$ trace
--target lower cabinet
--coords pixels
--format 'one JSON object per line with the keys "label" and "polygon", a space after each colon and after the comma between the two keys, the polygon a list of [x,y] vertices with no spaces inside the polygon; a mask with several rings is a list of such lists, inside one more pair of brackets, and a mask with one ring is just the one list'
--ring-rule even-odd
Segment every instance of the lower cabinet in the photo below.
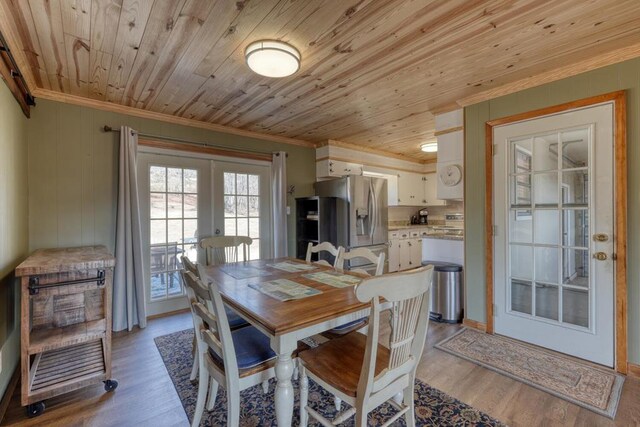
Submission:
{"label": "lower cabinet", "polygon": [[390,235],[388,257],[388,272],[394,272],[408,270],[421,266],[422,258],[422,239],[411,235],[416,233],[404,232],[397,233],[393,232]]}

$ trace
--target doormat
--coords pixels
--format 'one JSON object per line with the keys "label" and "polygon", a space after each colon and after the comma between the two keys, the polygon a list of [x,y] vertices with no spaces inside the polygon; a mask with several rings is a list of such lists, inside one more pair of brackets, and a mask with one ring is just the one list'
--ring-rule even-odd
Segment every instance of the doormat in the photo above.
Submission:
{"label": "doormat", "polygon": [[488,334],[470,329],[462,329],[461,331],[437,344],[437,348],[549,393],[597,413],[614,419],[624,380],[624,376],[586,361],[501,336]]}

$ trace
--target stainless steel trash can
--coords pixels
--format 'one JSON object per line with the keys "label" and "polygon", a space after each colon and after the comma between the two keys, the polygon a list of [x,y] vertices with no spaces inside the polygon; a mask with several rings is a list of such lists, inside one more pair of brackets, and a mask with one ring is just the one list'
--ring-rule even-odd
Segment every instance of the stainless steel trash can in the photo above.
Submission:
{"label": "stainless steel trash can", "polygon": [[424,261],[421,265],[433,265],[434,267],[431,290],[430,317],[434,321],[450,323],[458,323],[462,321],[463,315],[464,300],[463,273],[463,269],[461,265],[446,262],[434,261]]}

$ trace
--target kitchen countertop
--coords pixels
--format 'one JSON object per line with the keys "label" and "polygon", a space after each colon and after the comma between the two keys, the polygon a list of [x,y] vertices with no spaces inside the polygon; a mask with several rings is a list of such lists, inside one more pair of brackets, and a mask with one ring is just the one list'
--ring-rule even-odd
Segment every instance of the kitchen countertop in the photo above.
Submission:
{"label": "kitchen countertop", "polygon": [[432,227],[431,225],[419,224],[415,224],[411,225],[400,226],[396,225],[387,227],[389,231],[395,231],[407,229],[428,229]]}

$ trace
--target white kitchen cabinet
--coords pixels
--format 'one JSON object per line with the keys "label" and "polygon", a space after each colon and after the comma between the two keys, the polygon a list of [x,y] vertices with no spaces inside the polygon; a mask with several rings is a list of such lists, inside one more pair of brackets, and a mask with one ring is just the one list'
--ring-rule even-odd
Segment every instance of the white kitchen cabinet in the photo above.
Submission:
{"label": "white kitchen cabinet", "polygon": [[405,172],[400,172],[398,175],[398,179],[397,183],[398,187],[398,205],[403,206],[415,206],[422,205],[423,192],[422,194],[423,186],[422,175],[417,173]]}
{"label": "white kitchen cabinet", "polygon": [[419,233],[415,232],[412,238],[412,233],[408,230],[402,230],[402,231],[390,233],[389,237],[388,266],[388,272],[402,271],[419,267],[422,260],[422,239],[414,237]]}
{"label": "white kitchen cabinet", "polygon": [[454,161],[461,161],[464,156],[463,148],[464,146],[464,133],[462,130],[453,132],[440,135],[437,137],[438,149],[438,163]]}
{"label": "white kitchen cabinet", "polygon": [[340,160],[326,159],[316,163],[316,177],[318,178],[339,177],[349,175],[363,175],[363,165],[351,162],[340,161]]}
{"label": "white kitchen cabinet", "polygon": [[445,205],[446,201],[437,199],[437,181],[435,173],[422,174],[406,172],[399,173],[397,182],[398,188],[398,206],[430,206]]}
{"label": "white kitchen cabinet", "polygon": [[424,175],[423,189],[424,193],[423,205],[430,206],[441,206],[446,205],[446,200],[438,199],[437,192],[438,186],[437,177],[437,173],[431,173]]}

